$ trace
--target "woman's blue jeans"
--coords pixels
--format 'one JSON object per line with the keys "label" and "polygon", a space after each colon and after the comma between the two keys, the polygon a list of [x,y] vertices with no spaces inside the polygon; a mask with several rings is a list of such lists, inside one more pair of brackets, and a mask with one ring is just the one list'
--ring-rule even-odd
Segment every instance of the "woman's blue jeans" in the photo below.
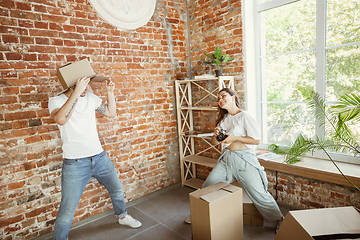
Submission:
{"label": "woman's blue jeans", "polygon": [[[253,150],[251,149],[246,149],[242,150],[234,151],[227,150],[225,154],[220,158],[217,164],[210,173],[206,180],[203,184],[203,188],[221,182],[231,183],[236,180],[237,180],[249,196],[252,201],[261,214],[266,220],[271,222],[280,220],[283,216],[275,200],[267,190],[267,185],[266,187],[263,179],[262,180],[261,174],[266,175],[259,163]],[[258,170],[255,166],[259,168]]]}
{"label": "woman's blue jeans", "polygon": [[121,184],[114,166],[106,153],[103,150],[100,154],[90,157],[75,159],[63,159],[62,176],[62,195],[60,207],[56,217],[55,228],[53,239],[56,240],[67,240],[68,235],[73,218],[81,196],[87,184],[91,177],[97,178],[98,182],[106,187],[110,195],[115,213],[120,218],[127,215],[124,199],[124,195]]}

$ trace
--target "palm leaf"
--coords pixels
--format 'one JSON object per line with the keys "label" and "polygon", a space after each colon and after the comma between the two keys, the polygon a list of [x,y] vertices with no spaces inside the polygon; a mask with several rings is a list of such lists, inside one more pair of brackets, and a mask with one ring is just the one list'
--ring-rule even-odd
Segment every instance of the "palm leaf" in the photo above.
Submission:
{"label": "palm leaf", "polygon": [[330,130],[333,135],[330,141],[317,136],[313,139],[307,138],[300,134],[295,141],[287,147],[281,147],[275,144],[270,145],[268,149],[273,152],[285,155],[285,162],[291,164],[300,161],[300,157],[309,152],[313,152],[316,150],[322,150],[334,164],[339,171],[350,184],[360,191],[360,189],[353,184],[342,172],[333,160],[327,151],[352,153],[355,157],[360,155],[360,147],[348,126],[347,127],[347,122],[360,120],[360,96],[354,93],[345,95],[334,105],[328,108],[326,108],[324,100],[321,98],[320,94],[310,91],[305,94],[305,100],[310,109],[312,109],[319,123],[319,125],[325,128],[331,128],[325,130]]}

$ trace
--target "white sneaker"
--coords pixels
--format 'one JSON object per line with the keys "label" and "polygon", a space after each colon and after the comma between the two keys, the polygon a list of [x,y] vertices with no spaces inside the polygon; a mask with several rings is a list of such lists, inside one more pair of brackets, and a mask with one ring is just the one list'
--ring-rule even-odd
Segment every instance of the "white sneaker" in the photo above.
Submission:
{"label": "white sneaker", "polygon": [[185,223],[190,224],[191,224],[191,215],[190,215],[187,217],[186,218],[184,221]]}
{"label": "white sneaker", "polygon": [[121,219],[119,217],[119,224],[128,226],[132,228],[138,228],[142,226],[142,223],[139,221],[135,219],[131,216],[130,215],[126,215],[125,217]]}

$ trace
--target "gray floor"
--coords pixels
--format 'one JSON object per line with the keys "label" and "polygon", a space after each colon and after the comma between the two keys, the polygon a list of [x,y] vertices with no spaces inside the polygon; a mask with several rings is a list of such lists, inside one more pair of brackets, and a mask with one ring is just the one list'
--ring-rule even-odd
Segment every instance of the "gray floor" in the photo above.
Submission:
{"label": "gray floor", "polygon": [[[141,221],[143,225],[138,229],[131,229],[127,227],[119,225],[112,211],[106,212],[73,225],[69,235],[69,240],[123,240],[127,239],[136,240],[191,240],[191,225],[184,223],[184,219],[190,214],[189,195],[195,189],[176,184],[151,194],[127,204],[128,213],[137,219]],[[274,239],[275,234],[273,225],[265,222],[264,226],[244,226],[244,240],[267,240]],[[51,239],[52,233],[37,239]],[[290,209],[281,206],[284,216]]]}

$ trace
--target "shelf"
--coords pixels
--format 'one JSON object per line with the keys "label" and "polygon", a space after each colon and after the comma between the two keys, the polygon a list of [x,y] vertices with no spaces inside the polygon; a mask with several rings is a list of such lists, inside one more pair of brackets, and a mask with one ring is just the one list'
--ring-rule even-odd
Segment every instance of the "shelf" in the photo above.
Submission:
{"label": "shelf", "polygon": [[206,157],[195,155],[190,155],[183,158],[183,161],[185,161],[193,163],[204,166],[208,167],[212,167],[213,168],[217,163],[217,159]]}
{"label": "shelf", "polygon": [[200,110],[198,111],[204,110],[208,110],[212,111],[217,110],[217,107],[212,107],[208,106],[210,107],[202,106],[198,106],[200,107],[179,107],[180,110]]}
{"label": "shelf", "polygon": [[192,82],[205,81],[218,80],[218,77],[214,77],[216,78],[203,78],[191,79],[181,80],[177,80],[178,83],[185,83]]}
{"label": "shelf", "polygon": [[184,182],[183,184],[190,187],[197,189],[203,188],[202,187],[204,180],[203,180],[196,178],[191,178],[185,181]]}
{"label": "shelf", "polygon": [[[199,154],[208,153],[211,151],[216,151],[221,154],[221,152],[216,145],[211,143],[212,137],[212,133],[200,134],[198,135],[196,131],[194,131],[195,121],[197,121],[199,117],[199,112],[204,111],[204,114],[211,116],[218,108],[214,102],[217,97],[217,93],[219,89],[228,88],[234,89],[235,76],[221,76],[213,78],[201,78],[185,80],[176,80],[175,83],[176,108],[178,129],[180,158],[181,176],[182,185],[186,185],[197,189],[202,188],[203,180],[197,178],[197,166],[203,166],[213,168],[217,163],[217,159],[201,156]],[[201,149],[201,151],[196,151],[196,144],[205,144]],[[213,83],[207,85],[206,81],[212,81]],[[196,94],[196,98],[192,97]],[[203,147],[207,145],[207,149]],[[188,153],[190,155],[183,156]]]}

